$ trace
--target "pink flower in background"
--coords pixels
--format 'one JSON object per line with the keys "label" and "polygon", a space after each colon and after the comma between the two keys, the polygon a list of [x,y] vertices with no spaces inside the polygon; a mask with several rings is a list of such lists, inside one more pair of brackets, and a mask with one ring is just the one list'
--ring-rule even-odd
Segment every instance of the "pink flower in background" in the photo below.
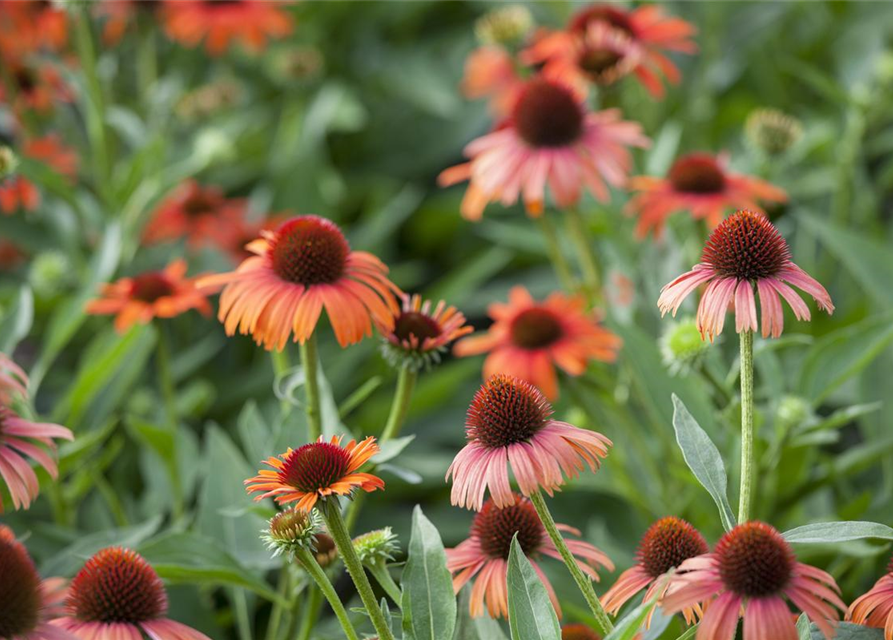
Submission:
{"label": "pink flower in background", "polygon": [[758,293],[762,312],[762,335],[778,338],[782,332],[784,319],[780,296],[792,307],[797,320],[810,320],[810,312],[805,302],[789,285],[794,285],[812,296],[820,308],[830,313],[835,309],[829,295],[821,285],[791,261],[787,243],[774,226],[763,215],[749,211],[738,211],[720,224],[710,236],[700,262],[689,271],[663,287],[658,303],[662,315],[670,311],[674,316],[685,298],[700,285],[708,284],[698,307],[697,322],[699,330],[712,341],[722,331],[727,310],[734,304],[737,332],[758,330],[756,299]]}

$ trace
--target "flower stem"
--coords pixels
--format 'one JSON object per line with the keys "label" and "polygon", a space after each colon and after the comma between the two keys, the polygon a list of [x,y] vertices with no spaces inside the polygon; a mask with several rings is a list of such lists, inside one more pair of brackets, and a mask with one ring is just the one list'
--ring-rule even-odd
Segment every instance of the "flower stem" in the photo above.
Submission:
{"label": "flower stem", "polygon": [[754,384],[753,351],[753,332],[745,331],[740,334],[740,372],[741,394],[741,464],[740,495],[738,519],[740,524],[750,520],[753,484],[753,452],[754,444],[753,421],[754,406],[753,391]]}
{"label": "flower stem", "polygon": [[[296,557],[303,567],[316,583],[318,589],[310,589],[310,598],[305,609],[306,613],[303,625],[311,630],[315,621],[311,619],[313,610],[318,611],[318,606],[313,607],[314,592],[321,592],[331,606],[345,633],[348,640],[359,640],[342,602],[338,597],[328,577],[319,565],[309,549],[303,548],[296,553]],[[309,633],[302,632],[299,638],[309,638]]]}
{"label": "flower stem", "polygon": [[176,394],[171,365],[171,353],[169,327],[163,323],[159,323],[156,359],[157,374],[169,431],[170,431],[174,447],[171,453],[171,458],[168,462],[174,500],[173,511],[174,519],[178,520],[182,516],[184,508],[184,500],[182,484],[179,471],[176,444],[178,439],[177,434],[179,423],[176,405]]}
{"label": "flower stem", "polygon": [[541,215],[538,219],[549,257],[562,288],[568,291],[574,291],[576,288],[575,280],[565,256],[561,249],[559,239],[556,231],[550,220],[545,215]]}
{"label": "flower stem", "polygon": [[274,602],[265,637],[266,640],[278,640],[280,627],[284,608],[281,601],[286,599],[291,590],[291,571],[287,565],[284,565],[279,574],[277,590],[278,600]]}
{"label": "flower stem", "polygon": [[580,262],[580,266],[583,278],[583,287],[584,291],[591,302],[597,303],[601,297],[601,280],[598,264],[593,253],[587,226],[577,207],[569,207],[565,215],[569,234],[576,248]]}
{"label": "flower stem", "polygon": [[589,578],[583,573],[558,530],[541,493],[537,491],[531,495],[530,499],[538,514],[543,525],[587,602],[595,618],[599,632],[606,637],[614,627],[608,615],[601,604]]}
{"label": "flower stem", "polygon": [[400,588],[393,579],[384,561],[380,561],[373,564],[366,565],[370,572],[385,591],[398,607],[402,607],[402,592]]}
{"label": "flower stem", "polygon": [[316,336],[314,332],[305,342],[301,343],[300,348],[301,361],[305,376],[305,410],[307,418],[308,438],[312,442],[318,439],[322,433],[320,396],[318,376],[318,358]]}
{"label": "flower stem", "polygon": [[321,509],[329,532],[333,539],[344,564],[355,584],[360,597],[370,617],[380,640],[394,640],[393,634],[377,602],[370,583],[360,560],[355,551],[340,511],[340,505],[337,499],[331,497],[326,499]]}
{"label": "flower stem", "polygon": [[397,437],[403,425],[409,409],[413,392],[418,375],[414,369],[405,366],[400,369],[396,391],[392,402],[388,419],[380,438],[380,444]]}

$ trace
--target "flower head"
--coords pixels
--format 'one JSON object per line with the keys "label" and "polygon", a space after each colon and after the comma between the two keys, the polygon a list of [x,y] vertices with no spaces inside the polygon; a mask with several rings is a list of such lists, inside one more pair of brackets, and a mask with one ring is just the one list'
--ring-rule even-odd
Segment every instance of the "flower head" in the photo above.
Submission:
{"label": "flower head", "polygon": [[893,560],[887,567],[887,573],[879,579],[869,591],[856,599],[847,610],[846,619],[854,623],[871,627],[884,629],[884,640],[891,640],[893,636]]}
{"label": "flower head", "polygon": [[317,535],[321,528],[321,516],[314,511],[303,511],[291,508],[279,512],[269,520],[268,528],[262,531],[262,538],[266,543],[269,549],[273,551],[275,556],[285,553],[292,554],[303,548],[314,549]]}
{"label": "flower head", "polygon": [[812,296],[820,308],[832,314],[834,308],[828,292],[817,282],[791,261],[788,245],[771,222],[761,214],[743,210],[727,218],[713,231],[704,249],[700,263],[691,270],[663,287],[658,303],[662,314],[670,312],[674,315],[685,298],[701,284],[708,285],[699,305],[697,315],[698,330],[712,341],[723,329],[726,312],[734,303],[737,332],[757,330],[756,295],[758,292],[762,311],[762,336],[780,337],[783,327],[783,311],[779,296],[787,301],[798,320],[810,320],[810,312],[806,304],[789,285],[794,285]]}
{"label": "flower head", "polygon": [[569,296],[555,292],[542,302],[536,302],[525,288],[518,286],[510,291],[508,304],[496,303],[490,305],[488,312],[494,323],[486,334],[468,337],[455,345],[454,352],[460,356],[488,353],[483,370],[484,378],[503,372],[508,372],[536,386],[550,399],[558,398],[556,366],[569,375],[576,376],[584,373],[590,361],[614,362],[622,343],[618,337],[600,325],[592,315],[587,312],[585,300],[580,296]]}
{"label": "flower head", "polygon": [[[22,155],[47,167],[67,180],[72,180],[77,172],[78,158],[75,152],[63,144],[59,136],[54,134],[49,134],[44,136],[25,141],[22,148]],[[19,208],[29,211],[35,210],[40,203],[40,194],[36,186],[28,179],[21,175],[11,174],[4,179],[0,175],[0,210],[8,214],[14,213]]]}
{"label": "flower head", "polygon": [[471,220],[479,220],[487,204],[496,200],[509,207],[521,197],[530,216],[540,216],[543,211],[547,183],[557,206],[572,207],[579,201],[584,187],[600,200],[606,201],[610,195],[605,183],[618,187],[624,183],[633,162],[629,146],[643,147],[649,144],[639,124],[621,120],[620,112],[615,109],[589,113],[584,103],[584,94],[566,83],[538,75],[524,84],[517,93],[509,116],[505,123],[494,131],[470,143],[465,150],[469,162],[447,169],[440,174],[439,181],[443,187],[470,180],[461,209],[462,215]]}
{"label": "flower head", "polygon": [[0,404],[6,405],[10,405],[15,398],[24,398],[27,394],[28,377],[22,368],[18,365],[7,355],[0,353]]}
{"label": "flower head", "polygon": [[711,228],[717,227],[729,209],[746,209],[764,213],[758,202],[784,202],[788,199],[784,191],[759,178],[733,173],[727,169],[725,157],[701,153],[692,153],[678,158],[664,178],[642,176],[631,178],[629,184],[632,190],[638,192],[627,204],[627,213],[639,216],[636,231],[637,236],[643,238],[652,230],[657,237],[662,235],[666,219],[676,211],[689,211],[694,219],[705,219]]}
{"label": "flower head", "polygon": [[210,315],[211,309],[205,295],[196,287],[195,280],[186,278],[187,265],[185,261],[178,259],[169,264],[164,270],[145,272],[132,277],[127,277],[102,287],[102,297],[88,303],[86,310],[88,314],[107,315],[115,315],[115,328],[120,333],[124,333],[135,323],[146,324],[154,318],[172,318],[194,308],[205,315]]}
{"label": "flower head", "polygon": [[353,539],[353,546],[360,560],[365,564],[375,564],[394,560],[394,555],[399,549],[397,537],[389,526],[385,528],[371,531],[361,535]]}
{"label": "flower head", "polygon": [[68,43],[68,17],[64,9],[55,6],[49,2],[21,2],[17,0],[1,0],[0,5],[0,52],[6,60],[19,58],[42,51],[60,51]]}
{"label": "flower head", "polygon": [[317,562],[322,568],[326,568],[332,565],[338,557],[338,551],[337,546],[333,538],[327,534],[320,532],[314,536],[314,556]]}
{"label": "flower head", "polygon": [[368,492],[384,488],[384,483],[379,477],[356,471],[380,450],[372,436],[359,443],[352,439],[346,446],[341,446],[342,436],[334,436],[327,443],[321,435],[317,441],[295,449],[290,449],[279,456],[269,458],[264,462],[274,470],[260,470],[256,476],[245,481],[248,493],[259,493],[255,502],[273,496],[278,504],[288,504],[296,502],[295,508],[302,511],[310,511],[319,499],[334,495],[350,496],[357,487]]}
{"label": "flower head", "polygon": [[802,125],[799,120],[777,109],[761,108],[753,111],[748,117],[745,124],[745,132],[749,143],[758,150],[768,156],[773,157],[781,155],[793,146],[802,138],[803,132]]}
{"label": "flower head", "polygon": [[416,371],[428,368],[440,361],[441,356],[452,341],[473,331],[472,327],[465,325],[465,316],[453,306],[448,306],[442,300],[432,309],[431,301],[423,301],[420,295],[404,296],[401,309],[394,315],[392,327],[380,326],[378,328],[383,337],[383,354],[390,364],[398,368],[408,367]]}
{"label": "flower head", "polygon": [[165,0],[162,16],[167,36],[189,48],[197,47],[204,39],[206,50],[212,55],[221,55],[236,41],[254,54],[263,50],[268,40],[282,39],[291,33],[294,25],[290,14],[281,7],[287,2],[272,3],[261,0],[229,0],[225,2],[214,0]]}
{"label": "flower head", "polygon": [[472,100],[488,98],[491,112],[500,119],[509,115],[520,91],[524,85],[524,80],[518,72],[513,56],[504,47],[493,45],[484,45],[471,52],[465,62],[461,90],[465,97]]}
{"label": "flower head", "polygon": [[12,106],[14,111],[19,114],[30,111],[45,113],[51,112],[59,103],[70,103],[73,99],[73,93],[63,80],[62,76],[56,67],[48,62],[36,63],[19,58],[11,58],[4,61],[8,68],[10,83],[13,90],[11,96],[6,86],[0,86],[0,99]]}
{"label": "flower head", "polygon": [[282,350],[293,332],[295,341],[303,343],[312,335],[324,306],[340,346],[353,344],[372,334],[372,320],[382,327],[391,328],[398,308],[395,295],[402,293],[387,277],[387,267],[374,256],[366,252],[352,251],[341,230],[334,223],[316,216],[306,215],[292,218],[281,225],[275,232],[265,231],[247,247],[254,255],[246,259],[236,271],[203,278],[202,286],[210,290],[223,286],[218,316],[229,336],[235,333],[252,334],[257,342],[269,350]]}
{"label": "flower head", "polygon": [[[602,603],[608,613],[615,616],[624,604],[637,593],[647,587],[645,600],[649,601],[654,597],[661,599],[668,591],[669,582],[661,579],[671,570],[679,567],[686,560],[708,553],[710,549],[701,533],[684,520],[674,517],[666,517],[654,523],[641,539],[636,555],[637,563],[621,575],[608,592],[602,596]],[[686,620],[690,624],[695,621],[695,617],[701,615],[701,606],[697,604],[683,610]],[[650,625],[651,615],[646,622]]]}
{"label": "flower head", "polygon": [[564,476],[575,477],[587,464],[593,472],[599,468],[601,459],[607,456],[611,441],[599,433],[578,428],[570,424],[551,419],[552,408],[540,391],[525,381],[503,374],[497,374],[488,379],[476,394],[468,410],[466,422],[467,445],[457,454],[447,472],[447,479],[453,478],[451,497],[452,504],[480,510],[488,487],[494,504],[498,507],[506,507],[515,503],[515,494],[511,491],[507,468],[509,464],[521,491],[526,497],[541,489],[550,494],[564,483]]}
{"label": "flower head", "polygon": [[0,574],[3,578],[0,582],[0,637],[15,640],[75,640],[73,636],[50,625],[48,621],[60,612],[60,604],[66,595],[64,581],[60,579],[41,580],[33,561],[24,546],[18,542],[10,529],[0,524]]}
{"label": "flower head", "polygon": [[839,614],[834,608],[845,609],[833,577],[821,570],[798,562],[788,542],[773,527],[761,522],[751,521],[737,526],[722,537],[713,552],[687,560],[680,566],[662,603],[665,612],[672,613],[706,602],[704,615],[698,627],[696,640],[733,640],[741,613],[744,618],[744,640],[797,640],[798,635],[793,617],[787,603],[789,601],[813,621],[827,638],[832,638]]}
{"label": "flower head", "polygon": [[66,615],[53,623],[82,640],[116,640],[121,638],[136,639],[144,634],[153,640],[176,638],[184,640],[209,640],[204,634],[167,618],[168,601],[164,586],[154,569],[139,555],[131,550],[119,547],[109,547],[98,552],[88,560],[72,581],[68,593]]}
{"label": "flower head", "polygon": [[[540,577],[559,616],[560,607],[550,583],[536,562],[544,555],[561,560],[560,554],[547,534],[533,505],[525,498],[513,495],[508,507],[500,508],[493,500],[488,500],[473,520],[469,537],[455,548],[447,550],[447,567],[454,574],[453,585],[456,593],[474,577],[478,576],[471,595],[470,613],[474,618],[483,615],[485,602],[490,617],[507,617],[508,611],[506,593],[507,563],[513,537],[517,535],[518,543]],[[599,580],[597,569],[603,567],[613,572],[614,565],[605,554],[589,543],[578,540],[567,540],[566,544],[582,570],[594,580]],[[558,524],[559,529],[580,537],[580,532],[572,527]]]}

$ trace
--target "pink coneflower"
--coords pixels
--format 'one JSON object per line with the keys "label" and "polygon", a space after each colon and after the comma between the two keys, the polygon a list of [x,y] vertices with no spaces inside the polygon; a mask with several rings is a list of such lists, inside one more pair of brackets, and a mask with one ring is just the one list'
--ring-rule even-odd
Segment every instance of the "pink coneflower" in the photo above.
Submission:
{"label": "pink coneflower", "polygon": [[509,115],[520,90],[525,84],[518,72],[511,54],[501,46],[485,45],[474,50],[466,60],[461,87],[464,96],[470,99],[488,98],[490,108],[493,114],[501,118]]}
{"label": "pink coneflower", "polygon": [[0,637],[11,640],[76,640],[73,635],[47,622],[61,612],[61,604],[65,598],[65,581],[57,578],[41,580],[33,561],[24,546],[16,540],[12,530],[0,524],[0,610]]}
{"label": "pink coneflower", "polygon": [[887,574],[880,578],[869,591],[855,600],[850,606],[846,615],[846,619],[854,623],[871,627],[884,629],[884,640],[893,640],[893,561],[891,561],[887,570]]}
{"label": "pink coneflower", "polygon": [[461,209],[462,215],[471,220],[479,220],[488,202],[499,201],[506,207],[522,199],[530,216],[540,216],[543,211],[547,183],[557,205],[565,208],[577,203],[585,186],[598,200],[607,201],[609,194],[606,183],[618,187],[624,183],[632,164],[630,146],[645,147],[649,142],[638,123],[622,120],[618,109],[595,112],[587,111],[582,93],[564,82],[537,76],[525,84],[518,93],[509,119],[494,131],[470,143],[464,151],[471,161],[445,170],[438,177],[442,187],[470,180]]}
{"label": "pink coneflower", "polygon": [[5,354],[0,353],[0,404],[9,405],[15,396],[25,397],[27,393],[28,377],[24,370]]}
{"label": "pink coneflower", "polygon": [[[665,580],[659,580],[671,570],[678,567],[686,560],[708,553],[709,547],[700,532],[687,522],[679,518],[670,516],[659,520],[652,525],[641,539],[636,555],[637,563],[621,575],[610,589],[601,598],[602,603],[608,613],[616,616],[624,604],[641,590],[647,588],[644,600],[649,601],[656,596],[659,600],[668,592],[669,583]],[[691,624],[702,614],[700,604],[682,609],[687,622]],[[650,614],[646,624],[650,624]]]}
{"label": "pink coneflower", "polygon": [[663,288],[658,303],[662,313],[670,312],[674,315],[685,298],[701,284],[708,284],[698,308],[697,325],[700,332],[712,341],[723,329],[726,312],[734,303],[737,332],[757,330],[756,293],[758,293],[762,310],[762,336],[778,338],[783,330],[783,311],[779,295],[788,302],[798,320],[810,320],[810,312],[806,304],[788,284],[798,287],[813,297],[820,308],[831,314],[834,308],[828,292],[816,281],[791,261],[787,243],[774,226],[763,215],[749,211],[738,211],[720,224],[712,233],[703,252],[701,262]]}
{"label": "pink coneflower", "polygon": [[185,625],[167,618],[168,602],[164,586],[154,569],[138,553],[119,547],[111,547],[102,550],[89,559],[71,583],[67,600],[67,615],[53,622],[82,640],[140,640],[146,635],[152,640],[210,640],[207,636]]}
{"label": "pink coneflower", "polygon": [[[562,560],[561,555],[547,534],[533,505],[525,498],[512,494],[513,504],[500,509],[493,500],[488,500],[473,521],[469,537],[455,548],[447,550],[447,567],[454,575],[453,584],[456,594],[473,578],[477,576],[470,598],[470,613],[472,617],[483,616],[485,603],[489,615],[494,618],[508,617],[507,594],[507,564],[513,536],[517,533],[519,545],[541,579],[559,616],[561,611],[558,601],[548,579],[536,563],[541,554]],[[566,540],[567,545],[581,570],[593,579],[598,580],[597,570],[603,567],[612,572],[615,566],[605,554],[589,543],[579,540]],[[579,531],[566,525],[558,524],[559,529],[577,536],[581,535]]]}
{"label": "pink coneflower", "polygon": [[663,598],[662,607],[666,613],[674,613],[707,601],[704,615],[699,625],[696,640],[733,640],[740,615],[744,618],[743,640],[795,640],[799,637],[794,619],[786,599],[811,619],[828,639],[832,638],[840,614],[834,608],[845,609],[833,577],[821,570],[798,562],[789,544],[774,528],[762,522],[752,521],[737,526],[722,537],[713,552],[687,560],[679,568],[672,581],[670,592]]}
{"label": "pink coneflower", "polygon": [[711,229],[719,224],[727,211],[735,209],[746,209],[764,213],[759,201],[781,203],[788,199],[784,191],[759,178],[733,173],[727,169],[727,157],[701,153],[692,153],[678,158],[665,177],[637,176],[629,180],[630,189],[639,193],[632,197],[626,208],[627,213],[639,216],[636,229],[636,236],[643,239],[650,231],[660,238],[668,216],[679,211],[689,211],[694,219],[704,219]]}
{"label": "pink coneflower", "polygon": [[47,423],[35,423],[20,416],[0,398],[0,475],[7,486],[15,509],[29,508],[31,503],[39,494],[39,480],[27,458],[32,459],[45,469],[54,480],[58,474],[57,465],[51,454],[55,453],[56,447],[53,438],[72,440],[74,436],[69,429],[55,424]]}
{"label": "pink coneflower", "polygon": [[500,508],[515,503],[515,496],[510,487],[508,468],[509,464],[521,491],[526,497],[542,489],[550,495],[564,483],[563,474],[574,478],[587,464],[593,472],[599,468],[601,459],[606,457],[612,441],[599,433],[581,429],[567,423],[551,419],[552,407],[540,391],[525,381],[500,373],[491,377],[477,392],[468,410],[466,422],[467,445],[457,454],[447,472],[447,479],[453,478],[451,500],[454,505],[481,510],[488,486],[493,502]]}

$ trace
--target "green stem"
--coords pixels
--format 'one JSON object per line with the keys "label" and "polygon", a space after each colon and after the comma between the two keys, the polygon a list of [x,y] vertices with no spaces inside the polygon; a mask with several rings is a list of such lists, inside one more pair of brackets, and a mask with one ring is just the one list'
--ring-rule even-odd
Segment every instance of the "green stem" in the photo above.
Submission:
{"label": "green stem", "polygon": [[750,518],[751,510],[754,471],[753,464],[754,435],[753,431],[754,403],[753,395],[754,381],[753,348],[753,332],[745,331],[740,334],[740,371],[741,393],[741,461],[740,495],[738,519],[739,523],[747,522]]}
{"label": "green stem", "polygon": [[389,416],[380,438],[380,444],[397,437],[405,421],[411,403],[411,399],[418,375],[414,369],[404,366],[399,373],[397,387],[391,406]]}
{"label": "green stem", "polygon": [[175,447],[171,453],[172,459],[168,462],[174,501],[173,509],[174,519],[178,519],[182,516],[184,509],[184,501],[183,490],[179,470],[176,446],[179,422],[176,404],[176,393],[171,364],[171,353],[169,327],[163,323],[158,324],[158,337],[156,360],[158,379],[168,426]]}
{"label": "green stem", "polygon": [[593,253],[587,226],[577,207],[569,207],[565,214],[568,230],[577,252],[580,262],[580,266],[583,278],[584,291],[589,299],[595,303],[601,298],[601,280],[598,264]]}
{"label": "green stem", "polygon": [[[328,586],[325,592],[322,587],[318,588],[310,585],[308,591],[308,595],[301,620],[301,626],[297,636],[298,640],[309,640],[319,617],[323,595],[328,599],[348,639],[353,640],[357,637],[354,629],[342,604],[324,571],[317,565],[322,576]],[[293,619],[298,619],[298,613],[296,609],[293,614]],[[285,640],[291,640],[294,634],[289,634]],[[314,562],[312,554],[305,550]],[[303,566],[305,561],[301,560]]]}
{"label": "green stem", "polygon": [[557,233],[553,225],[546,215],[542,215],[538,219],[549,257],[562,288],[568,291],[572,291],[576,290],[575,278],[572,273],[566,258],[561,248]]}
{"label": "green stem", "polygon": [[252,640],[253,636],[248,609],[246,594],[243,588],[233,588],[232,593],[239,640]]}
{"label": "green stem", "polygon": [[[291,365],[289,357],[286,348],[281,351],[274,350],[270,352],[273,366],[274,376],[274,384],[278,391],[278,387],[285,375],[289,372]],[[291,412],[292,404],[287,397],[283,397],[280,404],[281,410],[283,417],[287,416]]]}
{"label": "green stem", "polygon": [[307,418],[308,438],[312,442],[318,439],[322,433],[320,396],[318,376],[318,358],[316,336],[314,332],[307,340],[300,345],[301,361],[305,377],[305,410]]}
{"label": "green stem", "polygon": [[380,561],[374,564],[370,564],[366,565],[370,572],[385,591],[398,607],[402,607],[402,592],[400,588],[393,579],[384,561]]}
{"label": "green stem", "polygon": [[266,636],[266,640],[278,640],[280,626],[284,608],[281,601],[286,599],[291,589],[291,572],[288,565],[284,565],[279,573],[277,589],[278,600],[274,602],[267,628]]}
{"label": "green stem", "polygon": [[377,602],[370,583],[361,562],[355,551],[340,510],[340,505],[337,499],[331,497],[326,499],[321,509],[329,532],[333,539],[344,564],[355,584],[359,595],[370,617],[380,640],[394,640],[393,634]]}
{"label": "green stem", "polygon": [[530,496],[531,501],[535,508],[550,538],[557,549],[589,606],[595,618],[600,633],[604,636],[610,634],[614,627],[608,615],[602,606],[598,597],[594,590],[589,577],[585,575],[578,565],[576,560],[568,548],[551,515],[541,493],[537,491]]}

